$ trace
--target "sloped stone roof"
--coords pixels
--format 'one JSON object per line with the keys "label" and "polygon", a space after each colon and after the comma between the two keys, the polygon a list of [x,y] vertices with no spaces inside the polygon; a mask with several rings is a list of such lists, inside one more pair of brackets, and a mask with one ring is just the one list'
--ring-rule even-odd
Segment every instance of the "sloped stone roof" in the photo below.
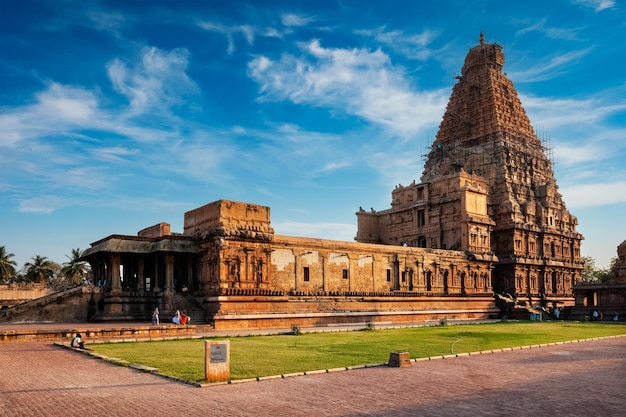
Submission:
{"label": "sloped stone roof", "polygon": [[193,253],[198,253],[199,249],[197,244],[194,240],[187,237],[179,236],[165,236],[157,239],[143,238],[132,236],[112,235],[94,243],[82,253],[81,259],[85,259],[93,256],[99,253],[129,253],[146,254],[158,252]]}

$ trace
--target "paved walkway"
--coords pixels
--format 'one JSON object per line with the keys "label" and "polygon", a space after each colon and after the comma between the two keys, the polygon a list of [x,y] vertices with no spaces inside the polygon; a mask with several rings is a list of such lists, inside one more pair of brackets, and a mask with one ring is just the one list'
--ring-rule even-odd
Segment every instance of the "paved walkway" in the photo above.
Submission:
{"label": "paved walkway", "polygon": [[114,365],[47,343],[0,343],[0,416],[254,416],[497,416],[623,416],[626,409],[626,337],[621,337],[487,354],[416,362],[409,368],[378,367],[203,388],[196,388],[157,376]]}

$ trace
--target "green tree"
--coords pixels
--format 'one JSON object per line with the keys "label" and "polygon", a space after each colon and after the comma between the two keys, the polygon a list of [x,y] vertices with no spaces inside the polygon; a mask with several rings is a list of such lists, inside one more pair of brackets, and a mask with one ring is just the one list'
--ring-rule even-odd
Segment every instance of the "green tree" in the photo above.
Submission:
{"label": "green tree", "polygon": [[0,246],[0,280],[5,283],[9,281],[15,277],[16,272],[15,267],[17,264],[14,260],[10,259],[15,256],[13,253],[7,253],[5,247],[6,246]]}
{"label": "green tree", "polygon": [[49,280],[53,278],[54,274],[54,266],[53,262],[49,260],[44,256],[37,255],[31,258],[32,262],[25,263],[24,268],[26,271],[26,276],[28,281],[33,282],[40,282],[46,284]]}
{"label": "green tree", "polygon": [[582,275],[582,280],[585,282],[591,282],[596,281],[605,282],[613,278],[616,274],[616,266],[617,258],[615,257],[611,259],[610,267],[606,268],[597,268],[595,259],[589,256],[583,256],[582,260],[584,264]]}
{"label": "green tree", "polygon": [[71,256],[65,255],[69,260],[69,262],[64,263],[61,269],[61,276],[64,277],[67,283],[75,284],[82,283],[87,274],[88,270],[86,262],[80,260],[81,252],[80,248],[72,249]]}

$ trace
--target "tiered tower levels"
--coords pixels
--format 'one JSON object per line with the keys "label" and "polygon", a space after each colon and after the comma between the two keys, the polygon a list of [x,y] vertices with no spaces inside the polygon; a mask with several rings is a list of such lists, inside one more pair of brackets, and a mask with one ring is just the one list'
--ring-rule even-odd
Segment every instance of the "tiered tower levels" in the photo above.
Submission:
{"label": "tiered tower levels", "polygon": [[[504,56],[500,45],[485,42],[481,34],[480,44],[470,49],[451,96],[437,134],[426,161],[420,184],[395,187],[391,209],[379,212],[358,213],[359,223],[358,241],[377,241],[389,244],[407,243],[411,245],[477,251],[477,238],[489,243],[490,249],[482,248],[481,252],[495,254],[499,259],[494,275],[495,290],[521,295],[571,297],[571,288],[581,273],[580,244],[582,237],[576,230],[577,218],[569,213],[556,184],[552,164],[535,132],[512,83],[503,72]],[[465,200],[453,203],[455,193],[467,197],[467,193],[459,193],[451,189],[443,179],[457,176],[463,184],[467,175],[484,182],[487,190],[486,212],[490,220],[480,219],[477,223],[476,208],[467,207]],[[423,189],[425,198],[419,204],[426,214],[418,214],[416,204],[412,209],[400,204],[398,197]],[[409,220],[399,226],[395,220],[401,212]],[[426,223],[416,228],[422,218]]]}

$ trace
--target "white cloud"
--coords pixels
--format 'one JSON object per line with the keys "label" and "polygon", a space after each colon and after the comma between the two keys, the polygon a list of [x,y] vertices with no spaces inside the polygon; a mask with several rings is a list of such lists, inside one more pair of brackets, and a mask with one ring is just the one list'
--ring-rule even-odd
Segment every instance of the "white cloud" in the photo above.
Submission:
{"label": "white cloud", "polygon": [[613,8],[616,6],[616,2],[613,0],[574,0],[574,3],[585,7],[590,8],[597,12],[604,10]]}
{"label": "white cloud", "polygon": [[568,127],[575,125],[581,126],[587,124],[601,122],[609,116],[626,109],[626,103],[607,104],[598,98],[591,98],[582,100],[570,99],[560,99],[536,97],[520,94],[521,101],[531,120],[547,128]]}
{"label": "white cloud", "polygon": [[56,196],[49,195],[41,196],[29,199],[24,199],[19,201],[18,211],[25,213],[42,214],[49,214],[55,211],[55,210],[64,206],[63,199]]}
{"label": "white cloud", "polygon": [[579,28],[570,28],[566,29],[560,28],[550,27],[546,25],[547,19],[544,18],[536,21],[528,26],[521,29],[516,32],[516,35],[519,35],[531,32],[540,32],[544,34],[547,38],[551,39],[555,39],[574,40],[578,39],[578,34],[581,29]]}
{"label": "white cloud", "polygon": [[298,27],[305,26],[315,20],[315,18],[311,16],[302,16],[292,13],[284,13],[280,15],[281,21],[284,26],[289,27]]}
{"label": "white cloud", "polygon": [[560,142],[554,146],[555,157],[557,161],[566,165],[575,165],[583,162],[596,161],[600,161],[610,156],[610,152],[607,148],[599,146],[594,143],[573,144],[566,142]]}
{"label": "white cloud", "polygon": [[29,139],[94,122],[98,117],[98,104],[96,96],[91,92],[78,87],[67,86],[56,83],[50,83],[46,89],[35,95],[36,102],[30,105],[14,108],[0,115],[0,127],[3,133],[0,137],[0,146],[14,146],[22,140]]}
{"label": "white cloud", "polygon": [[373,30],[356,30],[355,33],[371,38],[384,45],[392,50],[412,59],[426,60],[436,52],[428,47],[439,34],[431,30],[425,30],[421,33],[415,34],[407,34],[403,31],[397,30],[386,31],[384,26]]}
{"label": "white cloud", "polygon": [[83,123],[93,118],[94,114],[97,110],[97,102],[92,93],[83,89],[67,86],[62,86],[53,82],[46,90],[36,95],[39,102],[38,111],[42,114],[47,114],[54,115],[60,119],[72,123]]}
{"label": "white cloud", "polygon": [[129,100],[132,113],[137,114],[156,110],[167,111],[170,107],[183,104],[183,97],[187,94],[196,92],[197,88],[195,84],[186,74],[189,52],[184,49],[175,49],[168,52],[153,47],[144,49],[140,64],[131,69],[119,59],[112,60],[107,66],[109,77],[116,91],[126,96]]}
{"label": "white cloud", "polygon": [[626,203],[626,181],[615,181],[613,182],[607,182],[591,184],[583,184],[561,187],[560,191],[563,195],[569,209],[587,207],[602,206],[619,203]]}
{"label": "white cloud", "polygon": [[356,227],[354,224],[332,223],[325,222],[317,223],[309,223],[287,221],[278,223],[271,222],[276,234],[291,236],[300,236],[315,237],[334,240],[348,241],[352,241],[356,234]]}
{"label": "white cloud", "polygon": [[588,54],[593,48],[588,48],[581,50],[571,51],[558,55],[554,56],[547,62],[542,62],[533,67],[527,68],[517,71],[509,72],[507,77],[518,82],[533,82],[549,80],[558,76],[567,71],[568,65],[577,63],[576,62],[581,58]]}
{"label": "white cloud", "polygon": [[325,48],[320,45],[319,41],[315,40],[301,46],[307,57],[300,58],[285,53],[277,62],[263,56],[257,57],[249,63],[249,75],[259,83],[263,99],[276,101],[288,99],[295,103],[330,108],[334,110],[358,116],[384,128],[391,133],[408,139],[425,127],[435,125],[439,122],[447,100],[447,91],[440,90],[421,93],[412,91],[409,81],[405,77],[404,71],[392,65],[388,56],[380,50]]}
{"label": "white cloud", "polygon": [[[229,55],[234,53],[236,49],[235,44],[235,36],[243,36],[248,45],[253,45],[255,38],[255,36],[258,31],[254,26],[248,25],[226,25],[211,21],[198,21],[196,24],[202,29],[211,32],[217,33],[225,36],[227,40],[227,52]],[[278,37],[275,32],[267,30],[261,34],[265,36]]]}
{"label": "white cloud", "polygon": [[343,161],[339,162],[332,162],[328,163],[321,168],[316,172],[320,173],[326,173],[335,171],[344,168],[348,167],[352,164],[351,163],[346,161]]}

